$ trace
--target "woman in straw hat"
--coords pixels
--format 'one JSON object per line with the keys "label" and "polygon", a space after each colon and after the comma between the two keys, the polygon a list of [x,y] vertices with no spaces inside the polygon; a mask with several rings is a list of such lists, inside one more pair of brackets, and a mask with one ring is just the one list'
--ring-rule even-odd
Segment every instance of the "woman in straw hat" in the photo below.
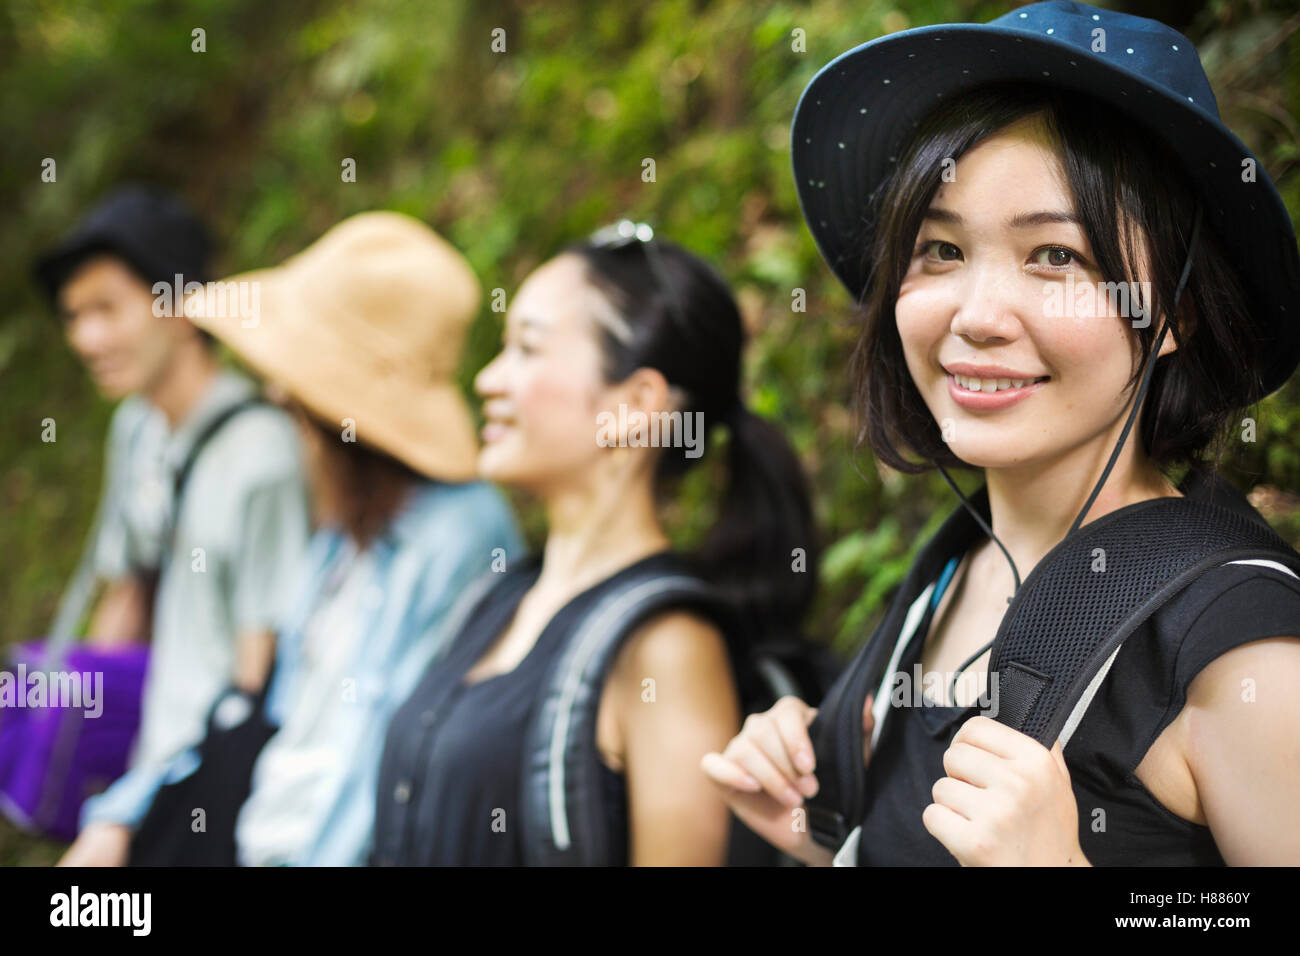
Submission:
{"label": "woman in straw hat", "polygon": [[[186,313],[270,381],[299,422],[318,527],[293,607],[277,634],[274,669],[260,709],[266,726],[276,730],[252,766],[251,791],[229,794],[235,784],[203,771],[201,749],[178,758],[172,776],[187,779],[224,792],[199,794],[207,811],[207,840],[177,843],[174,832],[188,833],[188,815],[179,828],[161,814],[146,819],[132,849],[132,862],[267,865],[355,865],[365,862],[372,830],[375,780],[384,731],[394,709],[405,698],[437,648],[449,610],[464,588],[520,546],[510,509],[495,488],[475,480],[476,441],[471,417],[454,379],[465,330],[480,304],[480,286],[466,259],[426,226],[404,215],[376,211],[348,218],[281,266],[228,279],[223,285],[258,290],[241,301],[261,303],[258,315],[234,307],[241,297],[226,295],[227,308],[198,292],[186,304]],[[238,702],[234,691],[214,709],[215,728]],[[213,858],[212,845],[235,858]]]}
{"label": "woman in straw hat", "polygon": [[[813,549],[810,501],[796,456],[779,432],[747,409],[739,396],[743,331],[737,307],[724,281],[700,259],[627,220],[542,265],[524,281],[508,311],[503,350],[475,379],[486,417],[479,463],[483,476],[525,491],[543,503],[550,528],[542,553],[511,572],[474,606],[452,644],[392,720],[381,766],[374,860],[380,864],[722,864],[729,856],[729,813],[697,769],[702,755],[734,735],[748,691],[747,653],[761,641],[795,635],[815,582],[792,561],[792,551]],[[727,480],[716,523],[696,555],[672,551],[655,505],[671,480],[708,455],[716,422],[727,426]],[[622,636],[581,683],[574,671],[573,734],[559,750],[536,745],[538,723],[553,712],[546,692],[569,658],[586,646],[579,636]],[[706,581],[724,602],[660,604],[628,628],[602,632],[596,608],[615,607],[631,582],[681,582]],[[552,758],[571,746],[591,758],[577,767],[589,787],[569,776],[560,796],[541,785],[551,821],[538,826],[525,791],[536,793],[535,758],[549,763],[552,784],[563,770]],[[563,836],[550,843],[560,811],[567,812]],[[594,834],[580,850],[578,831]]]}
{"label": "woman in straw hat", "polygon": [[[938,534],[917,559],[928,563],[818,711],[787,697],[704,765],[741,820],[809,863],[858,864],[1247,864],[1300,862],[1295,750],[1300,674],[1300,558],[1213,469],[1244,409],[1283,385],[1300,359],[1300,257],[1286,208],[1255,158],[1222,123],[1196,51],[1185,37],[1157,22],[1070,2],[1028,5],[989,23],[924,27],[878,39],[834,59],[812,80],[797,108],[792,133],[794,168],[805,219],[826,260],[861,305],[862,333],[853,363],[866,438],[882,463],[911,474],[937,467],[962,500],[949,525],[973,529],[970,546],[942,554]],[[1201,500],[1220,527],[1251,526],[1277,558],[1209,564],[1113,650],[1050,746],[979,709],[996,689],[990,649],[1012,602],[1035,585],[1078,535],[1172,502],[1186,515]],[[1098,603],[1066,607],[1060,627],[1097,620],[1113,595],[1098,583]],[[980,469],[987,483],[971,501],[962,496],[943,466]],[[815,835],[789,827],[789,814],[806,803],[827,825]],[[890,692],[912,673],[936,675],[920,699]],[[860,680],[872,660],[881,662],[883,681]],[[1003,694],[1001,704],[1023,710],[1034,703]]]}

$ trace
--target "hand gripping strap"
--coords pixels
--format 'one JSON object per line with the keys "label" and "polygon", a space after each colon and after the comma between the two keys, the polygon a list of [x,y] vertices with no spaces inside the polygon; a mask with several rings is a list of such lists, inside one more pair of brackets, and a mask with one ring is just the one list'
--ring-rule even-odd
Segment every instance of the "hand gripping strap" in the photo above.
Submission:
{"label": "hand gripping strap", "polygon": [[[1082,527],[1045,556],[1026,579],[1004,617],[992,649],[989,670],[998,683],[987,714],[1050,747],[1058,739],[1067,744],[1125,640],[1165,602],[1205,571],[1235,559],[1267,557],[1300,572],[1300,555],[1246,507],[1227,507],[1238,496],[1224,491],[1217,504],[1191,497],[1157,499],[1122,508]],[[819,844],[839,849],[863,813],[865,771],[862,765],[861,713],[868,692],[880,685],[906,611],[948,558],[963,552],[982,532],[963,507],[958,509],[924,549],[905,581],[880,628],[828,694],[812,727],[821,790],[809,804],[810,831]],[[987,494],[984,488],[972,501],[987,517]]]}
{"label": "hand gripping strap", "polygon": [[660,572],[631,576],[599,600],[581,619],[547,672],[541,703],[530,721],[524,745],[521,802],[525,861],[528,866],[609,866],[613,858],[598,764],[600,758],[596,745],[596,720],[605,679],[624,641],[646,618],[667,607],[695,606],[706,610],[716,620],[731,621],[722,601],[708,584],[693,576]]}

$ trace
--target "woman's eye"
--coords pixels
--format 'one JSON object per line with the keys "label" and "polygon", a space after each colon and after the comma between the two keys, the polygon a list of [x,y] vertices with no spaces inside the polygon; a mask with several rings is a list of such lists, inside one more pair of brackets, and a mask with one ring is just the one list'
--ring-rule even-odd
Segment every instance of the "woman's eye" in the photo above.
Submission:
{"label": "woman's eye", "polygon": [[941,261],[960,261],[962,254],[960,248],[950,242],[938,240],[922,242],[921,252],[929,258]]}
{"label": "woman's eye", "polygon": [[1051,246],[1037,250],[1034,254],[1034,260],[1036,264],[1058,269],[1082,263],[1082,257],[1065,247]]}

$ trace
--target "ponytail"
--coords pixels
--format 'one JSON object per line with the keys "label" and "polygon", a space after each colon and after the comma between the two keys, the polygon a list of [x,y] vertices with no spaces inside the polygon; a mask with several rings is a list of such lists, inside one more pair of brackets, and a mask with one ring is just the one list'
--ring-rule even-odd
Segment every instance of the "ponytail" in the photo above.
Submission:
{"label": "ponytail", "polygon": [[699,573],[717,587],[737,609],[747,644],[785,644],[799,639],[801,622],[816,592],[818,547],[809,490],[799,459],[781,431],[737,402],[723,417],[729,429],[727,482],[716,521],[696,555]]}

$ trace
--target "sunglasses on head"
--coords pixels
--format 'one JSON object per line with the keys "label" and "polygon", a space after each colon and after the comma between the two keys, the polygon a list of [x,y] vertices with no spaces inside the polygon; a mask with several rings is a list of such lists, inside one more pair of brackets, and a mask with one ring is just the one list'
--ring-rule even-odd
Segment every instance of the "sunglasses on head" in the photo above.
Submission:
{"label": "sunglasses on head", "polygon": [[642,249],[649,265],[654,279],[668,304],[670,312],[684,335],[692,336],[692,329],[669,282],[658,247],[654,240],[655,235],[652,227],[645,223],[637,223],[625,218],[594,232],[588,240],[592,247],[604,249],[621,249],[635,244]]}

